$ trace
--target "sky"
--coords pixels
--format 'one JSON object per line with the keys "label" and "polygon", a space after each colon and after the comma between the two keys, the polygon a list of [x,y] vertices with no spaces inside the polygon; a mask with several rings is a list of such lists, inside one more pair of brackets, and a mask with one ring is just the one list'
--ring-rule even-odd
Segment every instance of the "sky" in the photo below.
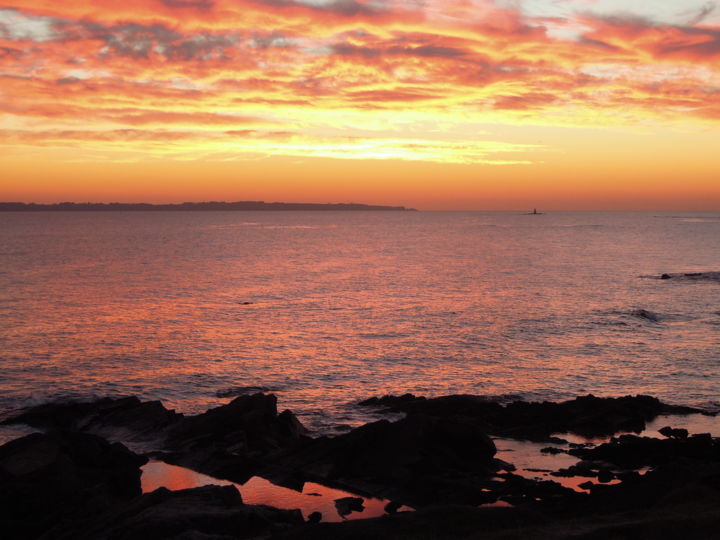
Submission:
{"label": "sky", "polygon": [[720,1],[679,0],[0,0],[0,200],[34,202],[85,201],[162,202],[242,200],[400,204],[423,209],[507,209],[720,210]]}

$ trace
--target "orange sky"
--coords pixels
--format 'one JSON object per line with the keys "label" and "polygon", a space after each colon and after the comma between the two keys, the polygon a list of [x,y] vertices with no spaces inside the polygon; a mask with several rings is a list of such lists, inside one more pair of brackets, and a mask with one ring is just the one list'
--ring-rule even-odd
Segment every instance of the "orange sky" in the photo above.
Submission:
{"label": "orange sky", "polygon": [[630,3],[617,0],[97,0],[0,0],[0,200],[51,202],[67,200],[176,202],[190,200],[267,200],[401,204],[426,209],[720,209],[720,6],[705,0],[670,0]]}

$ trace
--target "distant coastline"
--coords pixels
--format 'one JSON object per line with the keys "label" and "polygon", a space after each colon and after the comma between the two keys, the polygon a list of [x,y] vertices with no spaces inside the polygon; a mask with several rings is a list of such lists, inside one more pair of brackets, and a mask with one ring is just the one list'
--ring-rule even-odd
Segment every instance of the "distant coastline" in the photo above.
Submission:
{"label": "distant coastline", "polygon": [[41,212],[88,211],[417,211],[416,209],[399,206],[390,206],[370,205],[354,203],[294,203],[251,201],[239,201],[237,202],[188,202],[176,204],[126,203],[77,203],[67,202],[51,204],[22,203],[18,202],[0,202],[0,212]]}

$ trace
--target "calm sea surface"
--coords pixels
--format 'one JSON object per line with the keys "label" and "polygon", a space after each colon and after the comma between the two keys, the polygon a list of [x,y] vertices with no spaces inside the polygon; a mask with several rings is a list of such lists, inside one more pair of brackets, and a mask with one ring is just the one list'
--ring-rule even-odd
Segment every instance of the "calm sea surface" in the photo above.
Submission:
{"label": "calm sea surface", "polygon": [[[457,393],[553,400],[590,392],[599,395],[652,394],[672,403],[720,407],[720,282],[648,279],[664,272],[720,271],[720,214],[564,213],[530,216],[517,213],[250,212],[122,213],[0,213],[0,411],[45,400],[134,394],[146,399],[159,399],[182,412],[196,412],[228,400],[217,395],[237,387],[263,387],[278,394],[281,408],[292,408],[310,427],[327,430],[338,424],[354,425],[365,420],[351,403],[373,395],[411,391],[423,395]],[[657,322],[636,316],[641,308],[657,314]]]}

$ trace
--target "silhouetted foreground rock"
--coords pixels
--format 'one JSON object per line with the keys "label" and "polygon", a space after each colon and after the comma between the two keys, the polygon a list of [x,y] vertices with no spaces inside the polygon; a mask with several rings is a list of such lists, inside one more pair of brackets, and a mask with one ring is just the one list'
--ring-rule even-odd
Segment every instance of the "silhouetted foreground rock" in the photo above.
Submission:
{"label": "silhouetted foreground rock", "polygon": [[49,403],[27,409],[20,414],[2,422],[2,424],[23,423],[33,427],[48,429],[57,429],[88,432],[111,438],[127,440],[152,440],[170,426],[182,420],[183,416],[165,408],[159,401],[142,402],[135,396],[117,399],[104,398],[93,402]]}
{"label": "silhouetted foreground rock", "polygon": [[635,469],[647,466],[658,466],[681,459],[699,461],[705,463],[720,463],[720,441],[712,438],[708,433],[684,438],[666,439],[662,440],[648,437],[639,437],[632,435],[623,435],[595,448],[584,448],[569,450],[570,454],[586,460],[603,461],[627,469]]}
{"label": "silhouetted foreground rock", "polygon": [[[411,395],[374,398],[362,404],[406,413],[406,418],[393,422],[381,419],[336,437],[310,438],[290,410],[278,414],[275,396],[258,394],[238,397],[226,405],[189,418],[167,410],[157,402],[143,403],[134,398],[79,404],[47,405],[30,409],[10,420],[49,429],[58,428],[119,435],[152,442],[162,449],[161,459],[216,476],[241,482],[256,473],[283,485],[300,488],[305,481],[313,481],[394,500],[389,512],[405,503],[420,509],[418,513],[403,513],[361,523],[319,524],[317,514],[305,524],[298,513],[244,505],[233,487],[214,487],[172,492],[163,489],[139,496],[139,466],[145,461],[122,446],[85,433],[35,434],[0,447],[0,518],[15,532],[2,538],[85,539],[152,539],[216,540],[251,537],[282,538],[644,538],[711,538],[720,523],[720,442],[708,435],[690,435],[683,429],[663,428],[664,440],[624,435],[596,447],[576,445],[560,450],[582,460],[558,474],[587,477],[589,494],[576,492],[550,480],[538,481],[513,474],[513,466],[496,459],[496,447],[487,434],[543,441],[552,440],[553,433],[572,432],[588,436],[610,435],[620,431],[641,431],[648,421],[662,414],[701,412],[690,408],[669,406],[649,396],[615,398],[582,397],[561,403],[495,403],[477,396],[448,396],[429,400]],[[363,499],[347,498],[336,501],[342,513],[358,508]],[[479,509],[469,506],[493,502],[499,499],[516,507]],[[645,475],[637,472],[638,467],[651,467]]]}
{"label": "silhouetted foreground rock", "polygon": [[683,439],[662,440],[629,436],[623,436],[597,448],[575,449],[570,452],[593,461],[581,462],[576,469],[593,477],[599,467],[623,467],[653,464],[653,469],[643,475],[636,473],[621,473],[622,482],[617,485],[591,485],[590,495],[557,491],[541,492],[541,485],[553,482],[534,482],[505,474],[508,483],[526,483],[519,491],[524,497],[511,499],[517,506],[510,508],[479,508],[467,506],[434,506],[411,513],[391,515],[376,519],[339,524],[318,524],[314,529],[304,528],[289,529],[277,537],[286,540],[318,540],[340,538],[351,540],[370,538],[377,540],[398,538],[418,540],[473,539],[522,539],[526,538],[604,540],[608,538],[623,540],[660,539],[707,540],[717,538],[720,530],[720,441],[704,434]]}
{"label": "silhouetted foreground rock", "polygon": [[264,506],[248,506],[243,504],[240,494],[234,486],[206,486],[201,488],[173,491],[162,488],[109,510],[85,521],[67,521],[51,530],[44,536],[42,540],[145,540],[180,539],[214,540],[265,537],[277,530],[304,523],[300,510],[281,510]]}
{"label": "silhouetted foreground rock", "polygon": [[609,436],[621,431],[640,432],[646,427],[646,423],[663,414],[687,414],[704,412],[693,408],[667,405],[650,396],[629,396],[618,398],[601,398],[590,395],[559,403],[547,402],[537,403],[518,401],[503,405],[478,396],[458,395],[428,399],[407,394],[403,396],[388,396],[365,400],[359,405],[385,408],[397,412],[429,414],[440,418],[461,417],[472,420],[476,425],[492,435],[544,442],[550,440],[552,434],[569,432],[588,437]]}
{"label": "silhouetted foreground rock", "polygon": [[528,539],[559,540],[713,540],[720,525],[720,508],[714,503],[701,503],[691,505],[669,504],[628,512],[598,513],[586,512],[573,516],[559,516],[540,508],[479,508],[468,506],[438,506],[411,513],[402,513],[374,519],[335,523],[322,523],[307,527],[292,528],[273,537],[278,540],[502,540],[524,540]]}
{"label": "silhouetted foreground rock", "polygon": [[212,409],[200,415],[185,418],[169,427],[164,445],[172,451],[163,458],[169,462],[189,467],[217,477],[227,478],[242,483],[255,474],[267,458],[285,449],[294,447],[304,439],[307,431],[289,409],[277,414],[277,398],[269,393],[237,397],[227,405]]}
{"label": "silhouetted foreground rock", "polygon": [[171,463],[186,466],[213,476],[225,478],[242,483],[257,471],[265,457],[296,444],[305,436],[306,430],[291,411],[277,412],[277,398],[269,393],[239,396],[226,405],[211,409],[197,416],[185,416],[166,409],[160,402],[142,402],[135,397],[116,399],[103,399],[88,403],[67,403],[47,404],[31,408],[3,423],[22,423],[45,429],[64,429],[97,434],[112,439],[152,442],[155,447],[166,451],[162,458]]}
{"label": "silhouetted foreground rock", "polygon": [[128,500],[140,495],[140,466],[147,462],[146,458],[136,455],[119,443],[111,444],[99,437],[87,434],[54,432],[46,434],[32,434],[10,442],[0,447],[0,533],[5,540],[34,538],[62,518],[76,519],[104,509],[120,501]]}
{"label": "silhouetted foreground rock", "polygon": [[264,471],[264,475],[284,483],[309,480],[322,482],[384,497],[395,498],[407,504],[421,504],[441,500],[460,500],[479,503],[484,501],[483,482],[495,474],[504,464],[493,458],[497,450],[492,440],[474,424],[460,419],[439,419],[425,415],[415,414],[396,422],[383,420],[365,425],[345,434],[332,438],[323,437],[309,441],[292,451],[281,455]]}

